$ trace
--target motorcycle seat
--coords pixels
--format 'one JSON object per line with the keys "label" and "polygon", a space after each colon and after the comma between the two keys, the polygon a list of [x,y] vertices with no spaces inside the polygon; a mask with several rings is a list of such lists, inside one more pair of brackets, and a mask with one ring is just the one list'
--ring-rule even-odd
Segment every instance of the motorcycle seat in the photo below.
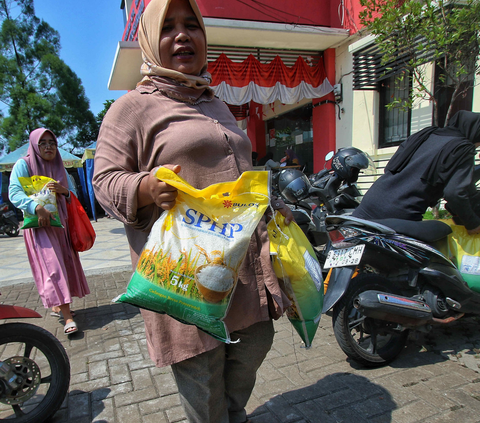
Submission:
{"label": "motorcycle seat", "polygon": [[373,220],[372,221],[391,228],[396,232],[419,240],[430,244],[439,241],[453,232],[450,226],[443,222],[435,220],[414,221],[392,218],[387,219]]}

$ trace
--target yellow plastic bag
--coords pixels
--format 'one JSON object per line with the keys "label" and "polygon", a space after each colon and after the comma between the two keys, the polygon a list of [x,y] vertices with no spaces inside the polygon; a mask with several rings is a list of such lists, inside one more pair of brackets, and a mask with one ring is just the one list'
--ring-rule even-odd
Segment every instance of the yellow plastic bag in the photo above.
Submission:
{"label": "yellow plastic bag", "polygon": [[[30,177],[18,177],[19,181],[26,195],[52,213],[55,219],[50,222],[51,226],[59,227],[63,227],[60,220],[57,206],[56,193],[44,187],[54,179],[43,176],[35,175]],[[32,215],[23,210],[24,218],[22,229],[33,228],[39,228],[38,217],[36,214]]]}
{"label": "yellow plastic bag", "polygon": [[294,221],[287,226],[284,217],[276,211],[274,217],[267,225],[269,236],[273,267],[281,285],[292,304],[286,312],[288,318],[303,341],[306,347],[310,347],[320,322],[324,295],[322,270],[312,246],[301,229]]}
{"label": "yellow plastic bag", "polygon": [[157,178],[179,189],[176,204],[172,210],[163,213],[153,226],[147,242],[142,252],[136,269],[129,283],[126,293],[118,297],[114,301],[125,302],[150,310],[167,314],[183,323],[192,324],[223,342],[230,343],[229,331],[223,320],[228,312],[229,304],[235,290],[239,268],[247,252],[251,237],[269,204],[269,172],[244,172],[237,181],[212,185],[202,190],[195,189],[172,171],[162,167],[156,173]]}
{"label": "yellow plastic bag", "polygon": [[465,281],[471,289],[477,292],[480,292],[480,234],[469,235],[465,227],[460,225],[455,225],[453,220],[446,220],[445,222],[451,227],[452,231],[448,238],[449,253],[452,260],[456,265]]}

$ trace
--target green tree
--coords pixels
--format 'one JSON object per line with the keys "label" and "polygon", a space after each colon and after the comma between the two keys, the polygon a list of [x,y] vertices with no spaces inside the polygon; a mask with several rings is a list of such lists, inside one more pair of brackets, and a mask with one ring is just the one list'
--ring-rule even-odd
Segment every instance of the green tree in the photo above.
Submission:
{"label": "green tree", "polygon": [[74,148],[88,145],[98,135],[98,125],[90,106],[80,79],[59,57],[60,47],[60,38],[58,33],[45,22],[35,16],[33,0],[0,0],[0,100],[4,105],[0,118],[0,149],[11,151],[26,143],[32,130],[39,127],[46,127],[52,130],[56,135]]}
{"label": "green tree", "polygon": [[98,113],[96,117],[97,122],[99,126],[100,126],[102,122],[105,115],[115,100],[111,99],[110,100],[106,100],[103,104],[104,106],[103,110]]}
{"label": "green tree", "polygon": [[[376,37],[376,42],[383,55],[381,63],[387,67],[387,72],[391,70],[387,64],[398,61],[406,71],[398,75],[398,79],[410,77],[416,88],[408,100],[394,99],[388,107],[412,107],[417,99],[427,99],[433,103],[435,125],[447,123],[452,113],[452,106],[456,99],[462,96],[475,85],[475,75],[480,75],[480,68],[478,63],[480,28],[480,0],[437,1],[431,0],[359,0],[365,8],[360,14],[361,23]],[[445,122],[438,122],[438,92],[433,92],[425,66],[429,62],[436,62],[441,71],[440,88],[449,89],[452,93]]]}

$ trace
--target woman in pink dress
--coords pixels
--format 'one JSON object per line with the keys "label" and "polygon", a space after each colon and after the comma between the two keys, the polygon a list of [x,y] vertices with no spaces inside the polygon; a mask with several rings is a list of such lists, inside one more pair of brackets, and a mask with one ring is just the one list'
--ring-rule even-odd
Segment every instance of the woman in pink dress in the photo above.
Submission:
{"label": "woman in pink dress", "polygon": [[[60,155],[57,148],[57,140],[53,132],[44,128],[38,128],[30,133],[30,144],[26,156],[16,162],[11,174],[9,190],[9,197],[14,206],[33,215],[38,215],[39,228],[24,229],[24,237],[27,253],[35,283],[45,308],[52,308],[52,316],[58,316],[62,315],[65,321],[64,332],[71,335],[79,329],[73,319],[74,315],[70,308],[72,297],[81,298],[90,293],[88,286],[80,261],[78,253],[73,249],[68,228],[68,216],[65,202],[70,201],[69,181]],[[64,228],[51,226],[51,222],[54,218],[52,213],[26,195],[18,177],[28,177],[34,175],[45,176],[56,180],[45,185],[51,192],[55,192],[59,217]]]}

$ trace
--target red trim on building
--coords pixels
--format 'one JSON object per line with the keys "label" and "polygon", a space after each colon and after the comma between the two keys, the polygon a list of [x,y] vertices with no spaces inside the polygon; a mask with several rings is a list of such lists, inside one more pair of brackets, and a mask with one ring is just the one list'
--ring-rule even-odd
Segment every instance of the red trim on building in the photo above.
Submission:
{"label": "red trim on building", "polygon": [[319,60],[317,66],[313,67],[308,65],[303,58],[299,56],[294,66],[290,67],[286,66],[280,57],[276,56],[273,61],[267,64],[260,63],[251,53],[246,60],[240,63],[234,62],[222,52],[216,61],[209,63],[208,70],[212,76],[212,86],[216,86],[223,82],[235,87],[242,87],[246,86],[251,82],[263,87],[272,87],[278,82],[287,87],[292,88],[298,86],[302,81],[314,87],[321,85],[326,77],[322,59]]}

